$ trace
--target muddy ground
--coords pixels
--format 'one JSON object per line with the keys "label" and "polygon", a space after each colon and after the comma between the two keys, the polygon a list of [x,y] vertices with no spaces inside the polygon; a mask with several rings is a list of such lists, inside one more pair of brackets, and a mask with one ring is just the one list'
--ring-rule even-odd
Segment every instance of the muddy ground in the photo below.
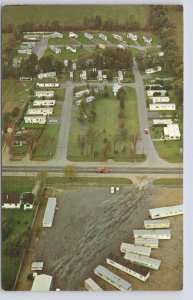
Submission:
{"label": "muddy ground", "polygon": [[[35,252],[35,257],[36,261],[43,261],[45,266],[44,273],[54,276],[54,287],[63,290],[83,290],[83,281],[89,277],[95,278],[102,288],[106,290],[116,290],[101,279],[93,276],[93,270],[99,264],[106,265],[105,261],[109,254],[117,254],[122,255],[119,250],[120,245],[123,241],[127,242],[131,239],[133,229],[142,228],[144,219],[148,219],[148,209],[150,208],[168,205],[173,205],[182,203],[182,188],[161,188],[149,186],[140,190],[132,186],[122,186],[119,194],[111,195],[108,186],[104,187],[88,187],[56,189],[57,203],[57,207],[52,228],[44,228],[38,241]],[[161,241],[159,249],[154,249],[151,256],[162,260],[161,266],[159,271],[152,271],[149,279],[144,283],[110,266],[108,268],[130,282],[133,286],[133,290],[178,290],[182,288],[182,216],[171,217],[172,240]]]}

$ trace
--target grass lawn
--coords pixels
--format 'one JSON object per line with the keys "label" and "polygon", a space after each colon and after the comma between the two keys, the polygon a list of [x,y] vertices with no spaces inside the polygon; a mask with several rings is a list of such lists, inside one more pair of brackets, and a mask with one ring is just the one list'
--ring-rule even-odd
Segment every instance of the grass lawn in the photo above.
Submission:
{"label": "grass lawn", "polygon": [[[89,39],[85,37],[83,32],[78,32],[78,41],[82,43],[83,44],[89,45],[93,45],[94,44],[91,39],[90,41]],[[90,33],[90,31],[86,32],[91,34],[94,35],[93,33]]]}
{"label": "grass lawn", "polygon": [[61,105],[57,105],[55,107],[54,105],[53,115],[52,113],[51,117],[56,117],[60,118],[61,114]]}
{"label": "grass lawn", "polygon": [[132,182],[130,179],[124,178],[119,178],[101,177],[78,177],[73,181],[75,182],[71,183],[67,182],[65,177],[48,177],[46,181],[46,184],[65,184],[69,185],[78,184],[98,184],[102,185],[111,184],[132,184]]}
{"label": "grass lawn", "polygon": [[12,192],[14,191],[19,192],[19,193],[32,191],[32,190],[34,186],[34,182],[33,184],[32,178],[28,177],[2,177],[2,191],[5,192]]}
{"label": "grass lawn", "polygon": [[156,46],[159,41],[159,36],[158,36],[154,34],[151,33],[153,32],[139,32],[135,33],[138,35],[138,40],[137,40],[140,44],[142,46],[146,46],[146,44],[143,39],[143,35],[147,35],[152,37],[152,46]]}
{"label": "grass lawn", "polygon": [[77,41],[78,39],[69,38],[68,35],[68,33],[64,33],[63,36],[63,38],[52,38],[48,40],[48,44],[51,45],[78,45],[79,43]]}
{"label": "grass lawn", "polygon": [[183,158],[180,154],[179,156],[179,150],[182,143],[181,141],[165,141],[167,142],[161,141],[154,141],[154,144],[158,153],[160,157],[172,163],[178,163],[183,162]]}
{"label": "grass lawn", "polygon": [[[95,102],[96,119],[92,126],[100,131],[100,135],[99,140],[96,146],[96,150],[98,154],[95,159],[97,161],[106,160],[101,153],[102,148],[105,146],[104,139],[109,139],[112,143],[112,135],[116,134],[119,128],[119,120],[118,116],[119,110],[119,101],[112,95],[112,91],[109,98],[103,98]],[[126,88],[127,98],[125,105],[125,127],[127,127],[129,136],[130,136],[139,132],[139,127],[136,92],[134,88]],[[68,144],[68,158],[71,160],[81,160],[79,148],[77,147],[77,143],[76,141],[78,133],[84,133],[87,128],[88,128],[89,124],[86,119],[82,124],[77,120],[78,108],[76,108],[73,112],[71,123],[69,143]],[[116,146],[115,150],[119,153],[115,156],[113,149],[109,152],[108,158],[126,161],[131,159],[130,154],[131,145],[130,138],[127,138],[126,141],[119,141]],[[89,149],[85,149],[85,160],[90,160]],[[122,149],[125,148],[125,151]]]}
{"label": "grass lawn", "polygon": [[58,88],[60,89],[55,89],[55,94],[56,100],[58,100],[63,101],[65,98],[65,88]]}
{"label": "grass lawn", "polygon": [[139,49],[135,48],[129,48],[132,53],[133,57],[134,56],[138,55],[141,51]]}
{"label": "grass lawn", "polygon": [[89,52],[84,49],[80,47],[78,47],[76,53],[72,53],[71,51],[67,50],[64,48],[62,48],[62,50],[61,54],[55,55],[57,54],[55,54],[49,49],[46,50],[44,56],[48,56],[52,55],[56,58],[63,62],[65,59],[68,60],[74,60],[78,59],[78,58],[80,55],[88,53]]}
{"label": "grass lawn", "polygon": [[154,180],[153,184],[156,185],[171,186],[183,186],[183,179],[181,178],[163,178],[155,180]]}

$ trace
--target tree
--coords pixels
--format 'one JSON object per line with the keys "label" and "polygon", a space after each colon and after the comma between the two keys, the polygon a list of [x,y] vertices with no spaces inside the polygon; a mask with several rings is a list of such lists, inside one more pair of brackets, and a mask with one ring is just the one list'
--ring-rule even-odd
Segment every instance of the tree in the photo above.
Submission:
{"label": "tree", "polygon": [[13,147],[14,135],[13,131],[12,133],[7,133],[9,132],[5,133],[4,134],[4,140],[6,144],[7,148],[8,146],[10,158],[12,158],[13,154]]}
{"label": "tree", "polygon": [[131,141],[131,151],[133,159],[133,164],[135,162],[136,158],[136,147],[138,136],[138,134],[134,134],[133,136],[132,134]]}
{"label": "tree", "polygon": [[90,153],[92,158],[94,158],[94,154],[95,146],[99,138],[100,134],[100,132],[96,129],[90,126],[87,130],[86,133],[86,142],[87,144],[90,148]]}
{"label": "tree", "polygon": [[30,156],[31,159],[33,152],[35,149],[39,138],[41,134],[41,130],[31,130],[29,131],[25,134],[25,137],[27,141],[28,148],[28,152]]}
{"label": "tree", "polygon": [[47,170],[43,170],[39,172],[38,172],[36,177],[36,181],[40,181],[41,184],[43,184],[46,180],[48,177],[48,171]]}
{"label": "tree", "polygon": [[2,239],[5,240],[9,235],[13,228],[13,226],[12,222],[8,219],[4,217],[2,217]]}
{"label": "tree", "polygon": [[76,167],[72,165],[68,165],[64,167],[64,175],[65,177],[68,182],[72,182],[77,178],[78,174]]}
{"label": "tree", "polygon": [[81,154],[82,158],[83,157],[84,151],[84,149],[86,145],[86,136],[84,134],[80,135],[82,134],[78,134],[77,139],[77,144],[80,150]]}
{"label": "tree", "polygon": [[106,144],[105,142],[105,145],[101,151],[103,156],[106,157],[107,157],[107,156],[110,151],[112,147],[112,143],[109,141],[108,140]]}

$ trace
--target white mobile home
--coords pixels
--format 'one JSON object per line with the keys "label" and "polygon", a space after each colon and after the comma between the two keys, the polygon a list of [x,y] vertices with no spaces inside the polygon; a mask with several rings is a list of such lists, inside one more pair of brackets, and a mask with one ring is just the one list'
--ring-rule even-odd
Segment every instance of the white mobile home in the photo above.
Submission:
{"label": "white mobile home", "polygon": [[50,100],[36,99],[38,100],[34,100],[33,105],[34,106],[39,106],[37,107],[42,106],[54,106],[56,102],[56,100]]}
{"label": "white mobile home", "polygon": [[54,217],[56,206],[56,198],[51,197],[49,198],[48,199],[47,204],[43,220],[43,227],[52,227]]}
{"label": "white mobile home", "polygon": [[41,271],[43,268],[43,262],[32,262],[31,269],[33,271]]}
{"label": "white mobile home", "polygon": [[164,134],[164,139],[167,140],[178,140],[182,137],[181,136],[178,124],[168,124],[170,125],[166,125],[168,126],[163,128]]}
{"label": "white mobile home", "polygon": [[170,220],[168,219],[160,219],[158,220],[144,220],[144,228],[147,229],[153,229],[168,228],[170,227]]}
{"label": "white mobile home", "polygon": [[46,123],[46,116],[38,115],[40,116],[24,116],[24,122],[27,124],[38,124],[42,125]]}
{"label": "white mobile home", "polygon": [[162,218],[167,217],[178,215],[184,214],[183,213],[183,205],[174,205],[176,206],[163,207],[151,209],[149,209],[149,213],[152,219]]}
{"label": "white mobile home", "polygon": [[98,44],[98,46],[99,48],[104,50],[106,47],[104,44]]}
{"label": "white mobile home", "polygon": [[59,54],[61,53],[61,49],[57,47],[54,45],[50,45],[49,48],[51,51],[58,55]]}
{"label": "white mobile home", "polygon": [[103,289],[91,278],[89,278],[84,281],[85,288],[89,291],[103,291]]}
{"label": "white mobile home", "polygon": [[170,97],[164,96],[159,96],[161,97],[157,96],[156,97],[152,97],[150,98],[154,104],[157,103],[166,103],[170,102]]}
{"label": "white mobile home", "polygon": [[158,270],[160,266],[161,262],[161,260],[156,259],[145,256],[143,256],[135,254],[130,253],[126,253],[124,256],[124,259],[126,259],[132,262],[137,264],[154,270]]}
{"label": "white mobile home", "polygon": [[139,246],[143,246],[153,248],[158,248],[159,244],[159,239],[151,238],[135,238],[135,245]]}
{"label": "white mobile home", "polygon": [[41,115],[45,116],[53,114],[53,107],[40,107],[36,108],[29,108],[26,113],[26,115]]}
{"label": "white mobile home", "polygon": [[79,98],[85,95],[89,95],[89,90],[87,89],[85,90],[83,90],[75,93],[75,97],[78,98]]}
{"label": "white mobile home", "polygon": [[123,72],[119,70],[118,73],[118,77],[119,81],[123,81]]}
{"label": "white mobile home", "polygon": [[160,84],[155,84],[157,83],[153,84],[148,84],[147,83],[146,88],[150,88],[148,89],[153,90],[158,89],[154,87],[158,87],[162,88],[164,87]]}
{"label": "white mobile home", "polygon": [[69,45],[67,45],[66,48],[66,50],[68,50],[74,53],[76,53],[77,50],[75,50],[77,49]]}
{"label": "white mobile home", "polygon": [[121,49],[125,50],[125,46],[121,44],[119,44],[116,46],[120,49]]}
{"label": "white mobile home", "polygon": [[83,70],[81,74],[80,75],[80,79],[83,80],[87,80],[87,74],[86,70]]}
{"label": "white mobile home", "polygon": [[66,66],[67,68],[68,64],[68,60],[65,59],[64,62],[64,66]]}
{"label": "white mobile home", "polygon": [[136,35],[132,33],[128,33],[127,38],[129,38],[133,41],[137,41],[138,38],[137,35]]}
{"label": "white mobile home", "polygon": [[36,85],[36,87],[41,87],[50,88],[48,87],[53,88],[51,87],[56,88],[60,87],[60,84],[58,82],[42,83],[37,82]]}
{"label": "white mobile home", "polygon": [[39,73],[38,75],[38,79],[48,78],[52,78],[56,77],[56,72],[48,72],[44,73]]}
{"label": "white mobile home", "polygon": [[141,255],[150,256],[151,252],[151,248],[146,247],[142,246],[137,246],[132,244],[126,243],[122,243],[120,247],[120,251],[123,253],[127,253],[128,252],[137,254]]}
{"label": "white mobile home", "polygon": [[73,80],[74,76],[73,77],[73,72],[71,70],[69,74],[69,79],[72,80]]}
{"label": "white mobile home", "polygon": [[54,96],[54,91],[36,91],[35,94],[35,96],[39,98],[43,97],[50,98]]}
{"label": "white mobile home", "polygon": [[164,96],[166,96],[164,95],[168,92],[165,90],[147,90],[146,92],[148,97],[155,97],[154,94],[155,93],[159,93],[160,96],[157,97]]}
{"label": "white mobile home", "polygon": [[37,275],[35,276],[31,290],[31,291],[40,292],[47,292],[51,290],[52,289],[53,281],[53,277],[45,274],[40,274],[42,275]]}
{"label": "white mobile home", "polygon": [[93,35],[92,35],[88,33],[84,33],[84,37],[89,38],[87,39],[92,40],[93,39]]}
{"label": "white mobile home", "polygon": [[98,76],[97,74],[98,81],[103,81],[103,77],[102,70],[98,70]]}
{"label": "white mobile home", "polygon": [[156,66],[158,67],[146,69],[145,72],[147,74],[152,74],[158,72],[162,70],[162,67],[160,66]]}
{"label": "white mobile home", "polygon": [[90,97],[86,97],[86,102],[89,103],[93,102],[95,99],[95,97],[93,96],[88,96]]}
{"label": "white mobile home", "polygon": [[131,284],[120,277],[116,275],[104,267],[100,265],[94,269],[94,274],[95,274],[103,279],[121,291],[130,291],[132,290],[132,286]]}
{"label": "white mobile home", "polygon": [[58,32],[52,32],[49,36],[49,38],[63,38],[63,34],[62,34]]}
{"label": "white mobile home", "polygon": [[134,238],[149,238],[166,239],[171,239],[171,233],[170,229],[163,229],[149,230],[143,229],[145,230],[133,230],[134,236]]}
{"label": "white mobile home", "polygon": [[121,87],[118,83],[114,83],[113,86],[113,92],[114,96],[116,96],[118,92]]}
{"label": "white mobile home", "polygon": [[146,268],[142,266],[137,265],[125,260],[122,258],[111,257],[106,259],[106,262],[110,265],[140,280],[144,282],[145,281],[147,280],[150,274],[150,271]]}
{"label": "white mobile home", "polygon": [[34,79],[31,77],[26,77],[22,76],[24,77],[20,77],[20,82],[31,81]]}
{"label": "white mobile home", "polygon": [[76,38],[77,39],[78,38],[78,34],[77,34],[73,32],[69,32],[69,38]]}
{"label": "white mobile home", "polygon": [[163,57],[164,56],[164,52],[162,51],[158,53],[159,58],[160,57]]}
{"label": "white mobile home", "polygon": [[152,37],[150,36],[143,35],[143,39],[146,44],[151,45],[152,41]]}
{"label": "white mobile home", "polygon": [[32,53],[32,49],[31,48],[29,49],[19,49],[18,52],[20,54],[24,54],[31,55]]}
{"label": "white mobile home", "polygon": [[153,119],[153,126],[163,126],[168,125],[173,123],[172,119]]}
{"label": "white mobile home", "polygon": [[162,104],[156,103],[158,104],[149,104],[149,107],[150,111],[163,111],[161,110],[166,111],[175,111],[176,109],[176,105],[173,103],[166,104]]}
{"label": "white mobile home", "polygon": [[115,34],[112,34],[113,37],[121,42],[123,41],[123,37],[119,35]]}
{"label": "white mobile home", "polygon": [[107,41],[107,36],[101,33],[99,34],[99,38],[100,38],[105,41]]}

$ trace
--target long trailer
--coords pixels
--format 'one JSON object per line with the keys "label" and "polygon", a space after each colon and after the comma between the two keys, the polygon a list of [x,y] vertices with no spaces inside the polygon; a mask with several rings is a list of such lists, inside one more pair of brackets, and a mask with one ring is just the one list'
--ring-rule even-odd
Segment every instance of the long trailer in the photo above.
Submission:
{"label": "long trailer", "polygon": [[143,256],[135,254],[130,253],[126,253],[124,256],[124,258],[132,262],[137,264],[154,270],[158,270],[160,266],[161,262],[161,260],[156,259],[145,256]]}
{"label": "long trailer", "polygon": [[89,278],[84,281],[85,288],[89,291],[103,291],[103,289],[91,278]]}
{"label": "long trailer", "polygon": [[150,275],[150,271],[146,268],[145,267],[134,264],[122,258],[111,257],[106,259],[106,262],[110,265],[140,280],[144,282],[145,281],[147,280]]}
{"label": "long trailer", "polygon": [[48,200],[44,216],[43,221],[43,227],[52,227],[52,225],[54,217],[56,205],[56,198],[51,197],[49,198],[48,199]]}
{"label": "long trailer", "polygon": [[163,229],[149,230],[146,229],[142,230],[136,230],[132,231],[134,232],[134,238],[149,238],[166,239],[171,239],[171,233],[170,229]]}
{"label": "long trailer", "polygon": [[151,252],[151,248],[146,247],[142,246],[137,246],[132,244],[126,243],[122,243],[120,247],[120,251],[124,253],[130,252],[131,253],[135,253],[141,255],[150,256]]}
{"label": "long trailer", "polygon": [[131,284],[120,277],[116,275],[115,274],[104,267],[100,265],[94,269],[94,274],[95,274],[109,283],[113,286],[117,288],[118,290],[123,291],[130,291],[132,290],[132,286]]}
{"label": "long trailer", "polygon": [[57,88],[61,86],[60,85],[58,82],[42,83],[37,82],[36,85],[38,87],[53,87]]}
{"label": "long trailer", "polygon": [[149,213],[152,219],[162,218],[172,216],[179,215],[183,214],[183,205],[174,205],[176,206],[163,207],[151,209],[149,209]]}
{"label": "long trailer", "polygon": [[158,220],[144,220],[144,228],[147,229],[153,229],[168,228],[170,227],[170,220],[168,219],[160,219]]}
{"label": "long trailer", "polygon": [[153,248],[158,248],[159,244],[159,239],[155,238],[135,238],[135,245],[138,246],[143,246]]}

